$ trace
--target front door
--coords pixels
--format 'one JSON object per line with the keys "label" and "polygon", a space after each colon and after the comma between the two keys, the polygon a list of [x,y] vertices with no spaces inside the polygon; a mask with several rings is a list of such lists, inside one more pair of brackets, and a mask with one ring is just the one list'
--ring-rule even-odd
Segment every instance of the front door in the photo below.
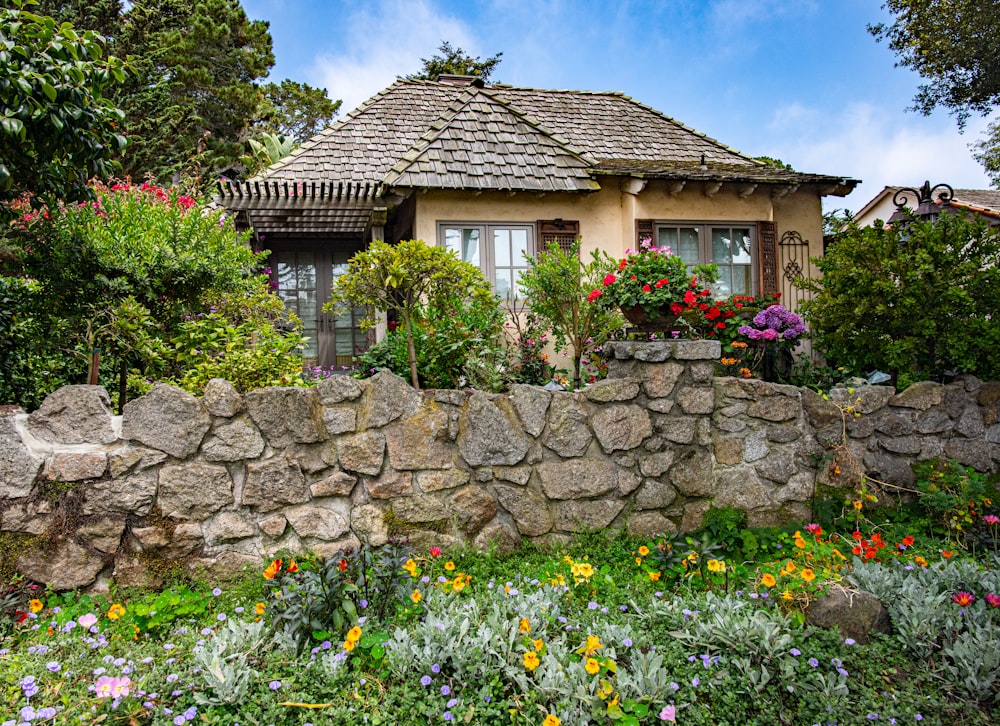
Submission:
{"label": "front door", "polygon": [[360,243],[342,246],[335,250],[303,245],[289,245],[274,243],[270,258],[273,280],[277,283],[276,292],[287,308],[296,314],[303,322],[303,335],[308,339],[303,355],[317,365],[336,370],[351,368],[355,363],[358,355],[369,347],[369,337],[359,328],[366,310],[342,305],[333,313],[323,313],[323,306],[329,301],[333,280],[346,272],[348,260],[362,247]]}

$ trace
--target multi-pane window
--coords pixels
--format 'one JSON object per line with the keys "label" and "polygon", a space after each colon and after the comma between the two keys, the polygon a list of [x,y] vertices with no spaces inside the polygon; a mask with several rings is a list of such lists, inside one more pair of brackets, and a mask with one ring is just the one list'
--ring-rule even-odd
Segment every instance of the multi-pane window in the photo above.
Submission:
{"label": "multi-pane window", "polygon": [[754,241],[754,226],[745,224],[693,223],[682,224],[658,223],[656,227],[656,245],[668,246],[687,263],[689,267],[699,264],[715,263],[719,270],[719,279],[712,291],[718,296],[744,295],[754,294],[754,264],[752,252]]}
{"label": "multi-pane window", "polygon": [[491,224],[439,223],[439,240],[444,247],[455,252],[459,258],[480,268],[491,284],[496,294],[502,298],[516,299],[520,297],[519,286],[520,275],[528,269],[528,260],[535,255],[534,225],[505,223]]}

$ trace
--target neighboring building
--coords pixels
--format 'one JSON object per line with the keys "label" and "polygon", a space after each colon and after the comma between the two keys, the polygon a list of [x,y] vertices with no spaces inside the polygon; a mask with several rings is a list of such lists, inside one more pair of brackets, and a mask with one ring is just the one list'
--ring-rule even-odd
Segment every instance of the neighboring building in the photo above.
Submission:
{"label": "neighboring building", "polygon": [[238,223],[253,230],[256,246],[272,250],[271,262],[279,295],[305,322],[312,353],[322,365],[347,364],[366,340],[357,325],[362,310],[331,316],[321,313],[333,279],[344,271],[348,259],[372,240],[421,239],[453,249],[462,258],[481,267],[499,295],[516,293],[517,278],[531,256],[550,243],[566,244],[580,236],[583,254],[600,247],[618,258],[645,236],[670,246],[692,264],[715,262],[722,273],[719,294],[781,290],[798,273],[810,274],[809,257],[822,254],[822,196],[848,194],[858,182],[845,177],[801,173],[762,164],[620,93],[541,90],[496,84],[487,87],[476,78],[443,75],[438,82],[399,80],[249,182],[220,182],[220,203],[238,213]]}
{"label": "neighboring building", "polygon": [[[928,189],[933,202],[943,208],[952,207],[951,211],[964,210],[981,216],[993,225],[1000,225],[1000,190],[953,189],[952,199],[948,200],[948,190],[940,186],[930,190],[928,183]],[[877,220],[888,222],[900,203],[912,210],[918,208],[920,187],[886,186],[854,215],[854,220],[861,226],[870,226]]]}

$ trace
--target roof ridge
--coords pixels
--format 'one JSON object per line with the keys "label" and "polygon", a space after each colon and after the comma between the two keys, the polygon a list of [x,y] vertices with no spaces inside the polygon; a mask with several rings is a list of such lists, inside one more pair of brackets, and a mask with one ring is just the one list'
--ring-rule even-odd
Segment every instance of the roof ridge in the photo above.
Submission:
{"label": "roof ridge", "polygon": [[478,87],[471,87],[449,104],[445,113],[441,114],[417,140],[412,146],[405,151],[397,163],[387,172],[382,181],[386,186],[390,186],[404,174],[407,169],[434,143],[459,115],[481,96],[485,96],[491,104],[497,105],[530,126],[542,136],[553,141],[555,145],[589,169],[593,169],[593,162],[586,158],[565,141],[523,111],[507,103]]}

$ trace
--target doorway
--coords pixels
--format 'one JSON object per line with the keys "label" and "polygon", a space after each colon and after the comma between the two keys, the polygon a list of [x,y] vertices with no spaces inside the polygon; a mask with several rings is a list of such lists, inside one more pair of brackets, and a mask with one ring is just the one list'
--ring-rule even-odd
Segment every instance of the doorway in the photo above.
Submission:
{"label": "doorway", "polygon": [[369,336],[359,327],[366,314],[365,308],[342,304],[332,313],[323,312],[324,305],[330,301],[330,292],[335,279],[346,272],[349,259],[364,246],[361,242],[341,244],[335,250],[314,245],[272,242],[269,261],[277,294],[287,309],[295,313],[303,322],[303,335],[308,340],[302,355],[313,364],[336,370],[347,370],[357,363],[357,357],[370,346]]}

